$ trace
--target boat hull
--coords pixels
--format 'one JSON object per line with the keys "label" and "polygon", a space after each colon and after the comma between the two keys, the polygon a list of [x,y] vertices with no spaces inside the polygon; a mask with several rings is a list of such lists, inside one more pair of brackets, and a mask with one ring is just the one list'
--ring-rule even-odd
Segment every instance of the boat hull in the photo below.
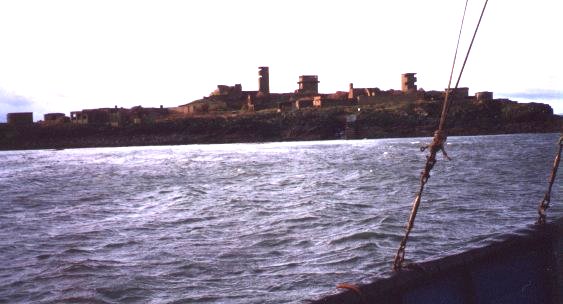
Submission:
{"label": "boat hull", "polygon": [[398,272],[388,278],[380,279],[368,284],[350,288],[341,293],[327,296],[311,303],[387,303],[400,304],[415,303],[420,304],[429,303],[563,303],[563,218],[543,226],[534,225],[527,229],[504,237],[500,240],[485,246],[435,260],[419,263]]}

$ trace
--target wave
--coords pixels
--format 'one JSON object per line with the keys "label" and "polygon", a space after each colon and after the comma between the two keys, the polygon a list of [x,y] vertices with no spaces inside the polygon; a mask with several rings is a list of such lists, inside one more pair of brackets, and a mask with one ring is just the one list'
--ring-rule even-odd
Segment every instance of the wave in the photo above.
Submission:
{"label": "wave", "polygon": [[[224,146],[131,147],[116,149],[76,149],[61,151],[5,151],[0,158],[0,205],[3,211],[0,227],[0,252],[8,266],[0,269],[0,302],[93,302],[108,303],[160,301],[170,303],[298,303],[302,298],[334,288],[334,283],[387,274],[392,258],[403,235],[425,157],[418,149],[419,139],[407,139],[298,143],[251,144]],[[536,204],[545,190],[545,179],[552,164],[557,134],[527,135],[449,137],[451,162],[439,160],[425,190],[408,252],[408,258],[416,261],[441,256],[449,250],[462,250],[488,242],[506,231],[522,227],[534,220]],[[549,210],[549,217],[563,216],[563,205],[555,203]],[[562,187],[554,187],[553,197],[563,197]],[[73,287],[78,293],[61,293]]]}

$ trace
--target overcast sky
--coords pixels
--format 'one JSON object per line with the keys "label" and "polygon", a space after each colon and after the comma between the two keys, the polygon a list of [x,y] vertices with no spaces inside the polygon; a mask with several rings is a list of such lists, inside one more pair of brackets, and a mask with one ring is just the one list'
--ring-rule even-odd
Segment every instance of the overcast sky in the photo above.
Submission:
{"label": "overcast sky", "polygon": [[[296,89],[299,75],[319,75],[319,90],[324,93],[347,90],[349,82],[358,87],[378,87],[383,90],[400,88],[400,73],[418,72],[418,87],[428,90],[442,90],[446,87],[465,0],[396,0],[390,1],[334,0],[289,0],[279,1],[251,0],[159,1],[89,0],[0,0],[0,121],[5,121],[5,112],[34,111],[36,121],[46,112],[68,112],[87,108],[144,106],[149,107],[181,105],[208,95],[219,84],[233,85],[240,82],[244,90],[258,90],[258,66],[270,66],[270,87],[272,92],[288,92]],[[490,0],[483,21],[461,82],[472,94],[479,91],[493,91],[496,97],[507,97],[519,101],[549,102],[557,113],[563,113],[563,42],[561,38],[563,3],[559,0]],[[464,56],[484,0],[470,0],[460,57]]]}

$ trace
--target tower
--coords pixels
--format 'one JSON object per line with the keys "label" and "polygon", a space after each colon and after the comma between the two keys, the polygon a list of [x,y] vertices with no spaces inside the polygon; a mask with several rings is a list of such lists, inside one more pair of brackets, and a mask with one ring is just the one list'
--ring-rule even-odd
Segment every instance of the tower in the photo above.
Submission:
{"label": "tower", "polygon": [[303,75],[299,77],[299,88],[297,91],[298,94],[307,95],[314,95],[318,94],[318,83],[319,83],[317,75]]}
{"label": "tower", "polygon": [[415,78],[416,73],[406,73],[401,75],[401,88],[403,93],[407,94],[411,94],[416,93],[417,89],[416,83],[417,79],[416,76]]}
{"label": "tower", "polygon": [[270,93],[269,84],[269,68],[267,67],[259,67],[259,73],[258,71],[259,79],[259,88],[258,90],[260,95],[267,95]]}

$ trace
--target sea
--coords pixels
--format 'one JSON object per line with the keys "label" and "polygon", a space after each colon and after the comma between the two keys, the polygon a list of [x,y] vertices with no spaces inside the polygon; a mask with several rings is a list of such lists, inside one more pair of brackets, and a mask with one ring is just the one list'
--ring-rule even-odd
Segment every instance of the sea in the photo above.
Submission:
{"label": "sea", "polygon": [[[365,283],[390,275],[393,259],[403,235],[427,155],[419,149],[432,138],[379,139],[291,142],[11,151],[0,151],[0,303],[299,303],[337,292],[338,283]],[[447,161],[440,155],[423,194],[423,199],[406,251],[407,262],[420,262],[482,246],[533,224],[537,217],[537,207],[545,192],[558,145],[559,134],[521,134],[513,135],[450,137],[445,148],[453,160]],[[560,176],[554,184],[548,220],[563,217],[563,183]]]}

